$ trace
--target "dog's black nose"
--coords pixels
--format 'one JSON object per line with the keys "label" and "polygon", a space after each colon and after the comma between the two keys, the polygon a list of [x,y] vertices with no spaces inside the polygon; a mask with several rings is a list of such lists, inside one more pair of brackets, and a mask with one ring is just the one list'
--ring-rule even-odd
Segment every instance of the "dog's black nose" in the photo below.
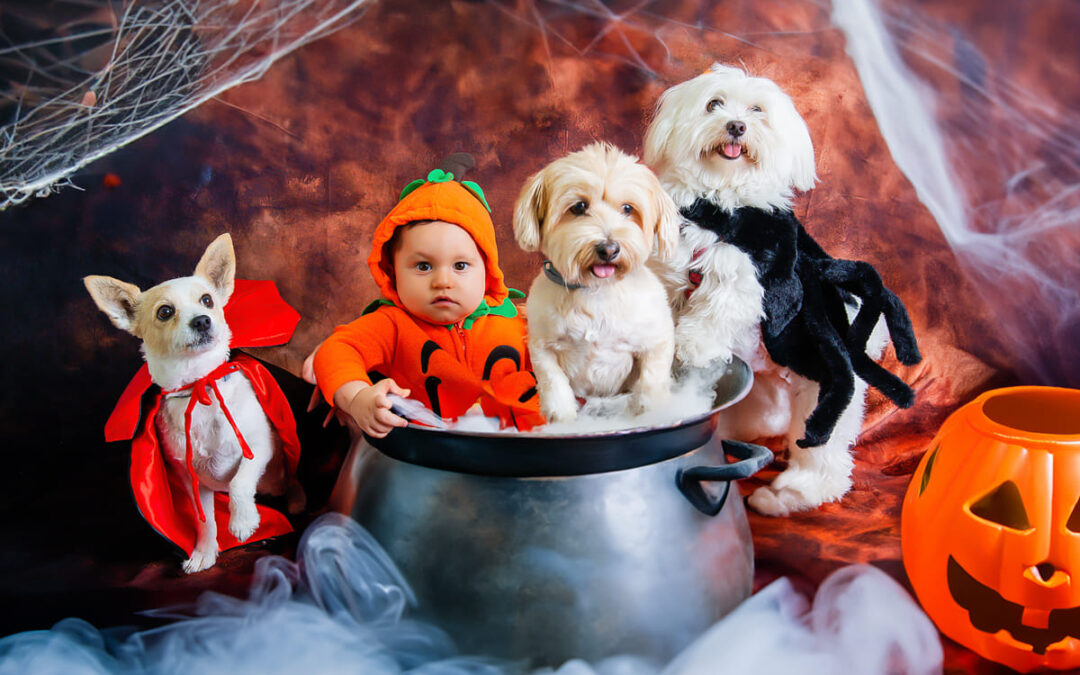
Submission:
{"label": "dog's black nose", "polygon": [[730,121],[726,126],[728,133],[732,136],[738,138],[746,132],[746,126],[744,122],[736,120],[734,121]]}
{"label": "dog's black nose", "polygon": [[609,240],[596,244],[595,251],[599,259],[604,262],[612,262],[618,257],[620,250],[619,243]]}
{"label": "dog's black nose", "polygon": [[199,315],[192,319],[189,324],[191,328],[198,332],[203,333],[209,331],[212,322],[210,317],[206,315]]}

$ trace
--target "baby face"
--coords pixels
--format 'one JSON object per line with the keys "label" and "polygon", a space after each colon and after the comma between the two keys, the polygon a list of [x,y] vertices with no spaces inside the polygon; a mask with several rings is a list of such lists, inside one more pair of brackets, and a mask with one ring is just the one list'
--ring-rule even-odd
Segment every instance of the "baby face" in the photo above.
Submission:
{"label": "baby face", "polygon": [[400,233],[400,242],[393,256],[393,262],[396,290],[405,309],[414,315],[433,323],[445,325],[457,323],[477,309],[484,298],[486,287],[486,271],[484,261],[472,237],[462,227],[442,221],[433,221],[408,227]]}

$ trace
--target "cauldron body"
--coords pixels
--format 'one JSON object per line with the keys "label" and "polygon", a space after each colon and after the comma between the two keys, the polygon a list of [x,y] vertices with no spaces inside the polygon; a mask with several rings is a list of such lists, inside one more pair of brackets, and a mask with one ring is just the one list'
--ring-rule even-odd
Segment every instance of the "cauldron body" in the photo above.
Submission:
{"label": "cauldron body", "polygon": [[[748,367],[737,361],[717,384],[717,406],[710,412],[665,428],[558,437],[535,434],[459,434],[411,427],[393,431],[387,438],[357,443],[347,467],[353,491],[335,506],[351,514],[384,546],[416,593],[419,615],[446,629],[462,651],[527,661],[530,666],[556,666],[571,658],[598,659],[623,652],[665,661],[750,594],[753,575],[753,542],[738,489],[726,500],[732,476],[748,475],[772,458],[768,451],[750,445],[752,457],[728,465],[721,441],[713,438],[717,411],[744,396],[752,380]],[[702,488],[700,480],[724,480],[720,490]]]}

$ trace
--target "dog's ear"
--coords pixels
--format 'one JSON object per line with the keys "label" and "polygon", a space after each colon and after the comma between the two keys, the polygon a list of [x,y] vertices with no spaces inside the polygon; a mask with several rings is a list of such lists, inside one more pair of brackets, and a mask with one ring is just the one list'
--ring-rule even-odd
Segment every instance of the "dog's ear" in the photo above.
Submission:
{"label": "dog's ear", "polygon": [[643,144],[642,158],[645,164],[654,170],[659,172],[664,168],[658,165],[667,154],[666,152],[674,127],[674,115],[666,115],[662,114],[665,105],[675,87],[664,92],[660,97],[653,112],[652,120],[648,126]]}
{"label": "dog's ear", "polygon": [[545,179],[544,172],[542,171],[531,177],[522,190],[515,204],[513,220],[513,225],[515,237],[519,245],[523,250],[531,252],[539,250],[541,238],[541,227],[545,216],[546,196],[544,187]]}
{"label": "dog's ear", "polygon": [[803,133],[798,135],[792,145],[792,184],[798,191],[807,191],[814,187],[816,180],[816,173],[814,151],[808,129],[803,121],[802,125]]}
{"label": "dog's ear", "polygon": [[216,238],[207,248],[197,265],[194,274],[208,280],[218,292],[224,304],[233,293],[236,264],[234,250],[230,234],[226,233]]}
{"label": "dog's ear", "polygon": [[106,276],[91,275],[83,279],[84,284],[98,308],[105,313],[115,326],[138,337],[135,325],[137,300],[141,292],[137,286]]}
{"label": "dog's ear", "polygon": [[729,65],[718,62],[714,62],[705,72],[705,74],[719,75],[731,78],[746,78],[748,75],[745,70],[736,66]]}
{"label": "dog's ear", "polygon": [[787,94],[781,93],[783,104],[775,107],[773,114],[777,116],[776,127],[783,130],[783,139],[790,155],[791,167],[790,180],[793,187],[801,192],[812,189],[816,181],[816,173],[814,151],[808,127],[805,121],[798,112],[793,101]]}
{"label": "dog's ear", "polygon": [[663,261],[668,261],[672,259],[679,241],[680,233],[681,216],[676,205],[657,180],[653,194],[654,205],[657,216],[656,228],[657,250],[658,258]]}

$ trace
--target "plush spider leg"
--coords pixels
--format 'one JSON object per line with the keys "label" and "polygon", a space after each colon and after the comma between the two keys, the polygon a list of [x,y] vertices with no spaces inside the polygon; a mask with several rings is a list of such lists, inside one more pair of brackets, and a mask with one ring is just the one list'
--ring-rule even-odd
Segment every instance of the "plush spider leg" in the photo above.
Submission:
{"label": "plush spider leg", "polygon": [[[858,313],[852,322],[845,341],[853,368],[856,374],[870,385],[879,390],[900,407],[907,408],[914,404],[914,391],[901,379],[878,364],[866,354],[867,344],[880,315],[884,314],[890,334],[911,341],[902,343],[906,353],[908,346],[915,346],[909,320],[898,298],[885,288],[876,270],[867,263],[859,261],[830,261],[819,266],[821,277],[860,299],[861,303]],[[902,347],[897,346],[898,357]]]}
{"label": "plush spider leg", "polygon": [[917,344],[910,318],[901,300],[889,289],[883,287],[885,302],[884,315],[898,360],[905,365],[915,365],[921,361],[922,357]]}
{"label": "plush spider leg", "polygon": [[[814,342],[825,367],[819,378],[807,373],[798,373],[806,377],[818,381],[820,388],[816,407],[807,419],[803,438],[796,441],[797,446],[804,448],[820,446],[828,440],[840,416],[851,402],[854,390],[854,378],[853,367],[839,334],[827,317],[808,312],[803,315],[811,334],[828,338]],[[804,290],[809,306],[823,306],[819,288],[810,283]]]}

